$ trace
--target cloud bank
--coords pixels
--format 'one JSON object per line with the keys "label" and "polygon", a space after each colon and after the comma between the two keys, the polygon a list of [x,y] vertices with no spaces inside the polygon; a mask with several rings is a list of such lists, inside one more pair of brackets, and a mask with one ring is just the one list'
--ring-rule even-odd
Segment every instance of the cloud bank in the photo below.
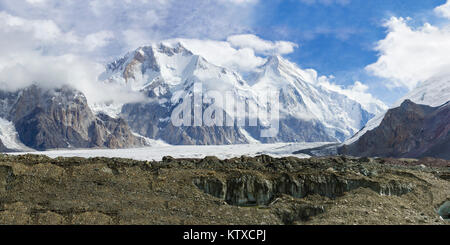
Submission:
{"label": "cloud bank", "polygon": [[358,80],[352,85],[346,87],[332,83],[333,77],[327,77],[323,76],[318,79],[320,85],[328,89],[345,95],[349,98],[360,103],[364,109],[373,114],[376,115],[383,112],[388,109],[388,106],[380,100],[376,98],[371,94],[369,92],[369,86],[364,84]]}
{"label": "cloud bank", "polygon": [[244,35],[236,35],[228,37],[227,40],[232,46],[239,48],[251,48],[256,52],[261,54],[270,55],[280,55],[292,53],[298,46],[296,43],[285,41],[275,41],[275,42],[264,40],[254,35],[250,34]]}
{"label": "cloud bank", "polygon": [[[78,1],[40,0],[1,0],[0,6],[0,88],[12,91],[35,82],[48,87],[68,84],[85,93],[90,103],[113,101],[120,103],[132,102],[143,99],[138,95],[121,88],[117,88],[110,84],[106,86],[98,81],[98,77],[104,70],[104,64],[138,47],[161,41],[168,42],[180,42],[194,53],[204,57],[213,64],[232,68],[243,73],[252,71],[266,62],[266,55],[288,55],[300,46],[292,42],[281,40],[265,40],[252,34],[252,11],[258,0],[227,0],[209,1],[197,0],[187,1],[165,0],[104,0]],[[350,98],[376,100],[367,93],[367,87],[360,83],[346,88],[327,82],[328,87],[348,95]],[[306,1],[311,4],[347,4],[347,0],[330,1]]]}
{"label": "cloud bank", "polygon": [[[388,33],[385,39],[381,40],[377,43],[376,50],[380,53],[377,62],[365,67],[369,72],[377,76],[388,79],[393,82],[387,86],[394,87],[404,87],[410,90],[414,88],[420,83],[435,77],[444,75],[449,73],[450,61],[450,24],[447,20],[439,26],[426,23],[418,27],[414,27],[411,18],[392,17],[385,23]],[[446,17],[450,17],[450,2],[436,8],[434,12]]]}
{"label": "cloud bank", "polygon": [[[1,0],[0,5],[0,10],[12,16],[32,21],[44,20],[58,27],[60,32],[73,34],[83,39],[90,35],[97,34],[86,41],[93,58],[101,56],[115,57],[125,52],[153,41],[179,37],[188,38],[196,38],[220,40],[234,34],[247,33],[251,31],[253,11],[254,7],[258,0],[221,0],[215,1],[193,0],[188,1],[168,0],[101,0],[79,1],[41,0]],[[102,50],[94,50],[94,48],[105,48]]]}
{"label": "cloud bank", "polygon": [[439,15],[445,18],[449,18],[450,20],[450,1],[447,1],[446,3],[442,5],[437,7],[434,11]]}
{"label": "cloud bank", "polygon": [[216,65],[232,68],[240,72],[246,72],[251,71],[262,65],[266,62],[266,56],[275,55],[284,55],[292,53],[298,45],[294,43],[286,41],[274,41],[264,40],[257,36],[252,34],[245,34],[243,35],[233,35],[228,37],[225,41],[221,41],[206,39],[194,39],[180,38],[165,40],[163,42],[171,43],[171,44],[179,42],[184,46],[195,54],[202,56],[210,62]]}
{"label": "cloud bank", "polygon": [[[250,30],[251,9],[257,0],[184,1],[168,0],[138,0],[134,1],[104,0],[78,1],[40,0],[1,0],[0,5],[0,74],[0,88],[11,91],[36,83],[49,87],[69,84],[85,93],[91,103],[112,100],[123,102],[134,101],[139,95],[130,95],[131,91],[126,91],[122,88],[112,89],[112,85],[104,86],[96,80],[103,70],[106,62],[142,45],[173,37],[202,37],[206,39],[225,39],[230,35]],[[233,50],[230,46],[229,60],[236,60],[239,56],[242,60],[251,59],[249,66],[253,67],[261,62],[261,58],[255,56],[250,49]]]}

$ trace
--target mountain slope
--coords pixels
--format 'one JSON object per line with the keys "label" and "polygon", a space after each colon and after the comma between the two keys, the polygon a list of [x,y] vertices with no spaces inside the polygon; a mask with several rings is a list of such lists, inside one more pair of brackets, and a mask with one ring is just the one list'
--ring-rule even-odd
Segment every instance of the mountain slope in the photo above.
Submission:
{"label": "mountain slope", "polygon": [[[180,45],[173,47],[159,45],[140,48],[134,52],[128,54],[123,58],[109,65],[107,71],[102,77],[107,79],[107,81],[121,84],[133,90],[143,92],[150,98],[150,102],[129,104],[123,105],[121,116],[126,119],[134,131],[140,134],[153,139],[161,139],[171,144],[221,144],[248,143],[247,137],[236,127],[209,126],[193,127],[189,125],[182,127],[174,127],[169,119],[176,107],[180,105],[179,101],[171,101],[173,96],[178,92],[184,92],[188,98],[194,95],[194,84],[198,83],[202,85],[201,92],[213,90],[224,91],[234,91],[234,97],[251,97],[251,90],[236,73],[209,63],[201,57],[193,54]],[[221,106],[220,110],[225,111]]]}
{"label": "mountain slope", "polygon": [[5,146],[1,140],[0,141],[0,152],[8,152],[12,150],[10,149],[9,149]]}
{"label": "mountain slope", "polygon": [[[319,85],[316,77],[278,56],[269,57],[266,64],[254,71],[250,79],[244,80],[240,74],[230,69],[212,64],[200,56],[195,55],[180,44],[159,44],[141,48],[108,65],[106,71],[101,77],[106,83],[118,83],[129,89],[145,93],[152,101],[145,103],[127,104],[123,106],[121,114],[137,133],[153,139],[160,139],[172,144],[225,144],[246,143],[255,139],[262,142],[343,141],[359,130],[373,115],[364,110],[359,103],[339,93],[327,89]],[[170,101],[179,90],[192,98],[195,84],[201,84],[203,94],[213,90],[223,95],[229,93],[238,101],[246,103],[245,113],[237,114],[235,123],[224,126],[208,126],[203,125],[179,127],[172,126],[170,118],[175,108],[180,104],[180,100]],[[262,99],[267,91],[280,91],[280,118],[279,133],[276,137],[268,138],[261,137],[261,132],[267,128],[268,119],[260,115],[253,119],[258,122],[258,126],[248,124],[250,109],[267,111],[268,106]],[[224,114],[224,118],[235,114],[233,109],[216,103],[217,111]],[[203,103],[202,109],[206,109],[212,102]],[[247,121],[246,127],[237,123],[237,121]]]}
{"label": "mountain slope", "polygon": [[13,123],[2,118],[0,118],[0,142],[1,140],[3,146],[9,150],[1,150],[4,151],[12,151],[16,150],[21,151],[29,151],[33,149],[27,147],[20,141],[18,132],[17,131],[14,124]]}
{"label": "mountain slope", "polygon": [[[286,60],[279,56],[271,56],[252,82],[252,90],[261,92],[279,90],[280,92],[281,124],[296,131],[303,128],[295,125],[290,125],[290,121],[299,121],[303,124],[313,124],[317,134],[320,133],[327,135],[327,137],[315,137],[316,140],[329,141],[342,141],[349,137],[362,128],[365,123],[373,116],[361,107],[359,103],[339,93],[327,89],[319,85],[315,75],[301,69],[294,64]],[[310,141],[315,139],[312,136],[311,139],[305,138],[301,138],[296,141]],[[309,134],[314,137],[314,132],[310,132]]]}
{"label": "mountain slope", "polygon": [[392,109],[387,112],[380,125],[373,130],[369,131],[359,138],[355,143],[341,147],[338,153],[358,156],[399,157],[417,158],[426,157],[432,157],[450,159],[450,101],[439,107],[433,107],[415,104],[410,100],[405,100],[400,107]]}
{"label": "mountain slope", "polygon": [[[405,100],[409,100],[417,104],[426,105],[434,107],[440,106],[446,103],[450,100],[450,79],[447,77],[440,77],[431,79],[422,83],[402,98],[397,101],[391,108],[395,108],[401,105]],[[380,125],[386,113],[382,113],[377,115],[368,122],[361,131],[360,131],[351,138],[345,142],[346,146],[355,142],[363,135],[367,132],[374,129]]]}
{"label": "mountain slope", "polygon": [[[8,107],[4,107],[4,118],[1,120],[11,122],[11,126],[14,127],[21,142],[28,147],[39,150],[43,150],[55,148],[84,148],[97,147],[118,148],[140,146],[144,145],[144,140],[138,137],[134,136],[126,123],[123,119],[114,119],[104,115],[94,115],[88,106],[87,101],[82,93],[68,87],[64,87],[56,89],[46,89],[33,85],[19,91],[8,93],[3,92],[3,100],[9,99],[14,103],[9,103]],[[1,135],[5,135],[5,127],[2,127],[2,131]],[[13,145],[11,141],[7,147],[12,144],[14,149],[21,148]]]}

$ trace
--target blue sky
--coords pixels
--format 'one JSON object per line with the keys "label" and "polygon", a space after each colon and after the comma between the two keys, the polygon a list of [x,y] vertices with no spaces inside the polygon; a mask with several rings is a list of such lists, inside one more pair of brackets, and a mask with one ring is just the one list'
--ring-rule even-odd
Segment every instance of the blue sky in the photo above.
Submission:
{"label": "blue sky", "polygon": [[354,0],[346,4],[331,4],[327,5],[318,3],[312,4],[305,4],[298,0],[287,0],[283,1],[262,1],[256,12],[260,13],[255,20],[256,24],[255,30],[261,37],[274,40],[285,39],[298,43],[302,46],[289,57],[304,65],[314,67],[325,73],[335,73],[348,70],[352,71],[371,63],[375,62],[377,53],[373,49],[375,42],[384,38],[386,34],[386,28],[381,25],[385,20],[392,16],[421,16],[424,12],[431,11],[436,7],[445,3],[445,0],[374,0],[370,1],[364,0]]}
{"label": "blue sky", "polygon": [[[27,70],[29,77],[44,76],[38,72],[44,60],[64,60],[69,64],[69,70],[78,67],[77,74],[85,74],[83,80],[92,80],[105,64],[140,46],[171,39],[181,40],[191,49],[214,63],[234,68],[243,72],[250,71],[264,62],[264,58],[270,54],[279,54],[298,64],[302,68],[312,68],[320,75],[328,76],[329,86],[344,90],[356,98],[366,99],[372,96],[389,105],[396,101],[419,83],[443,74],[450,66],[450,3],[445,0],[191,0],[63,0],[1,0],[0,8],[0,79],[3,75],[9,79],[11,69]],[[101,67],[94,71],[84,68]]]}
{"label": "blue sky", "polygon": [[378,52],[374,50],[377,41],[383,39],[386,35],[386,29],[382,24],[392,16],[412,17],[419,25],[426,21],[431,22],[436,18],[430,13],[435,7],[444,4],[446,0],[353,0],[343,4],[336,3],[322,4],[317,2],[307,4],[297,0],[277,0],[273,1],[262,1],[256,10],[255,27],[256,33],[263,38],[274,40],[284,39],[300,44],[300,47],[287,57],[303,67],[311,67],[323,74],[333,74],[336,78],[336,82],[343,85],[349,85],[356,80],[360,80],[372,85],[372,90],[387,103],[392,103],[407,90],[403,88],[395,88],[388,90],[380,84],[381,78],[370,76],[363,70],[366,66],[377,61],[378,57]]}

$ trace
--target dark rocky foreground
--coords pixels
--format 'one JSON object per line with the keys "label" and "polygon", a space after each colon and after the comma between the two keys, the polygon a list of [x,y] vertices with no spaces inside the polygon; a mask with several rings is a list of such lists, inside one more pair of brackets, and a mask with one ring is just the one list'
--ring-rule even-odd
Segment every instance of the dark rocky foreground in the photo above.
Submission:
{"label": "dark rocky foreground", "polygon": [[431,159],[418,160],[353,158],[341,157],[304,159],[288,158],[275,159],[267,156],[252,158],[244,157],[226,160],[219,160],[213,157],[202,159],[175,159],[167,157],[161,162],[146,162],[123,159],[91,158],[61,158],[53,159],[42,156],[25,155],[21,156],[0,155],[0,224],[7,224],[299,224],[447,224],[436,212],[450,197],[450,161]]}

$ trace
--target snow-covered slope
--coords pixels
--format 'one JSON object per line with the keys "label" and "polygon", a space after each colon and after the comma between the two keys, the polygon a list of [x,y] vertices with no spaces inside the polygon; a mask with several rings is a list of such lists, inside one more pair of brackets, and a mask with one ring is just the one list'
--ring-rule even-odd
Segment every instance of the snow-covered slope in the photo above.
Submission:
{"label": "snow-covered slope", "polygon": [[[134,131],[147,137],[157,139],[161,136],[167,143],[201,143],[214,144],[247,143],[256,140],[261,141],[260,134],[262,127],[244,128],[240,127],[234,128],[226,127],[211,129],[202,128],[176,129],[170,126],[167,120],[175,107],[167,103],[177,91],[192,93],[194,83],[201,83],[204,92],[213,90],[223,94],[231,92],[239,101],[246,101],[255,106],[260,110],[266,110],[267,104],[262,100],[268,91],[280,91],[280,135],[263,142],[329,141],[343,141],[358,131],[373,115],[362,108],[361,104],[340,93],[320,86],[315,72],[301,69],[294,64],[278,56],[269,57],[264,65],[256,69],[246,81],[239,73],[229,68],[214,65],[202,57],[194,54],[180,44],[161,44],[163,43],[140,48],[129,53],[124,57],[108,65],[106,72],[100,77],[103,81],[122,85],[130,89],[144,93],[153,100],[147,104],[131,105],[125,105],[121,113],[129,122]],[[219,104],[224,112],[229,115],[235,114],[229,109],[233,109]],[[257,121],[261,123],[266,122],[266,118],[258,116]],[[236,115],[240,118],[248,119],[249,115]],[[111,113],[111,107],[104,107],[105,112]],[[209,136],[199,142],[197,138],[202,138],[205,134]],[[102,107],[98,106],[94,111],[103,111]],[[118,111],[116,106],[114,112]]]}
{"label": "snow-covered slope", "polygon": [[352,85],[346,88],[330,82],[330,78],[325,77],[321,77],[319,80],[320,85],[324,87],[329,90],[342,94],[360,103],[363,109],[374,115],[377,115],[384,112],[388,110],[389,108],[385,103],[371,95],[372,94],[367,93],[368,86],[364,85],[362,82],[357,81]]}
{"label": "snow-covered slope", "polygon": [[178,43],[172,47],[167,44],[162,44],[142,47],[133,52],[129,53],[123,58],[108,65],[106,72],[100,78],[111,82],[120,83],[137,91],[148,91],[157,96],[163,95],[170,91],[184,90],[195,82],[201,82],[208,89],[222,90],[231,89],[236,86],[240,90],[244,90],[246,85],[238,74],[227,69],[213,65],[200,56],[195,55]]}
{"label": "snow-covered slope", "polygon": [[277,90],[281,92],[280,99],[281,117],[293,117],[302,120],[311,121],[315,121],[324,125],[330,135],[334,137],[338,140],[343,140],[349,137],[361,129],[371,116],[360,104],[344,95],[319,85],[317,76],[314,72],[301,69],[294,64],[279,56],[273,56],[268,58],[267,62],[261,69],[262,71],[256,76],[254,76],[254,81],[250,81],[253,90],[259,92]]}
{"label": "snow-covered slope", "polygon": [[28,151],[32,150],[31,148],[27,147],[20,141],[19,136],[17,132],[13,123],[2,118],[0,118],[0,140],[6,148],[16,151]]}
{"label": "snow-covered slope", "polygon": [[450,76],[442,77],[431,79],[420,84],[414,89],[402,98],[396,102],[392,108],[399,107],[407,98],[417,104],[428,105],[434,107],[440,106],[444,104],[450,100]]}
{"label": "snow-covered slope", "polygon": [[349,139],[344,142],[344,144],[348,145],[353,143],[355,142],[362,136],[369,131],[374,129],[380,125],[384,117],[386,112],[384,112],[377,115],[373,118],[368,121],[364,127],[353,136]]}
{"label": "snow-covered slope", "polygon": [[179,43],[173,45],[161,44],[138,48],[136,51],[129,53],[123,58],[108,65],[106,72],[101,75],[101,79],[121,84],[135,91],[140,91],[148,93],[149,97],[161,98],[167,95],[172,95],[177,91],[191,91],[194,83],[201,83],[204,91],[234,91],[236,96],[251,98],[254,96],[251,89],[239,74],[226,68],[217,66],[208,62],[202,57],[194,54],[185,48]]}
{"label": "snow-covered slope", "polygon": [[[397,101],[391,108],[395,108],[400,106],[404,101],[408,99],[417,104],[426,105],[434,107],[440,106],[450,101],[450,75],[442,77],[431,79],[420,84],[406,95]],[[363,129],[356,134],[351,138],[345,142],[346,145],[351,144],[355,142],[363,135],[367,132],[374,129],[380,125],[385,116],[385,112],[377,115],[368,122]]]}

